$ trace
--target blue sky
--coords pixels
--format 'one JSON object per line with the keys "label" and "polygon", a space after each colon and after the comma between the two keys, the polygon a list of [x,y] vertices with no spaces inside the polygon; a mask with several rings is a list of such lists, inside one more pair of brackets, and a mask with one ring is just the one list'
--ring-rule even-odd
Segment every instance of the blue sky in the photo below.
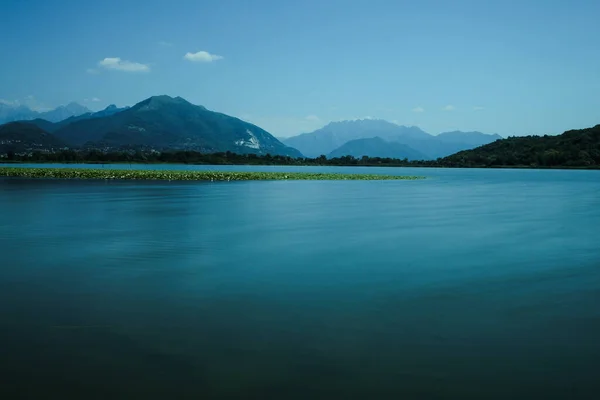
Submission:
{"label": "blue sky", "polygon": [[314,130],[333,120],[372,117],[420,127],[433,134],[449,130],[476,130],[504,135],[549,134],[600,124],[600,0],[526,1],[457,0],[453,1],[351,0],[226,0],[200,1],[126,0],[97,2],[62,0],[4,0],[0,6],[0,99],[45,108],[76,101],[96,110],[109,104],[130,105],[156,94],[178,95],[208,108],[246,119],[281,137]]}

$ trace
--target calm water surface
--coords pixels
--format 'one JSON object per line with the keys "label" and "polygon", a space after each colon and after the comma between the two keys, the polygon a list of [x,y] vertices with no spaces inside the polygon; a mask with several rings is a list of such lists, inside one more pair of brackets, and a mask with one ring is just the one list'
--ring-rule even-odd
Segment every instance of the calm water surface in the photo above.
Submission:
{"label": "calm water surface", "polygon": [[[535,398],[600,399],[600,171],[466,170],[351,168],[352,172],[428,175],[423,181],[343,182],[122,182],[0,179],[0,398],[171,399],[531,399]],[[347,171],[343,168],[304,168],[308,170]],[[160,166],[164,168],[216,168],[206,167]],[[298,168],[252,167],[257,170]]]}

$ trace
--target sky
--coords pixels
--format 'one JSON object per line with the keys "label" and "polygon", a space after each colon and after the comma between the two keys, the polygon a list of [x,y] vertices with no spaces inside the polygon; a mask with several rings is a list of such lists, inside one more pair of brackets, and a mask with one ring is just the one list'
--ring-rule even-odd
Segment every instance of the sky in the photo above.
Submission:
{"label": "sky", "polygon": [[600,1],[596,0],[497,0],[365,0],[214,0],[210,1],[118,0],[93,1],[3,0],[0,6],[0,102],[26,104],[41,110],[76,101],[96,111],[110,104],[131,105],[153,95],[180,96],[193,103],[255,123],[276,136],[285,137],[317,129],[332,121],[361,118],[379,118],[405,125],[415,125],[432,134],[453,130],[475,130],[503,135],[558,134],[566,130],[589,127],[600,123]]}

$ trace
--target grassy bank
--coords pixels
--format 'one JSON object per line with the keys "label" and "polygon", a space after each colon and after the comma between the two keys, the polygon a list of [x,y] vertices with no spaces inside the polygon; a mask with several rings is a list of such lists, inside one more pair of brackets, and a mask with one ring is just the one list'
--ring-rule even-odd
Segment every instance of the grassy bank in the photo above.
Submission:
{"label": "grassy bank", "polygon": [[36,168],[0,167],[0,176],[9,177],[34,178],[77,179],[158,180],[217,181],[277,180],[413,180],[422,178],[415,176],[401,176],[366,174],[311,173],[299,172],[265,172],[201,171],[133,170],[103,169],[48,168]]}

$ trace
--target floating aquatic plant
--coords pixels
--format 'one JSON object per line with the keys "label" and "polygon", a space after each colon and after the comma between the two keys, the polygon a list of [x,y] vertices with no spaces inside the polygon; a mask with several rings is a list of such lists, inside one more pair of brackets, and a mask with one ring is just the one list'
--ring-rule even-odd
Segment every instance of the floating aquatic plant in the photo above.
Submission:
{"label": "floating aquatic plant", "polygon": [[370,174],[353,174],[306,172],[267,172],[213,171],[188,171],[166,170],[134,170],[100,169],[52,168],[36,168],[0,167],[0,176],[11,177],[34,178],[75,179],[133,180],[165,180],[174,181],[178,180],[201,181],[238,181],[261,180],[413,180],[422,178],[415,176],[405,176]]}

